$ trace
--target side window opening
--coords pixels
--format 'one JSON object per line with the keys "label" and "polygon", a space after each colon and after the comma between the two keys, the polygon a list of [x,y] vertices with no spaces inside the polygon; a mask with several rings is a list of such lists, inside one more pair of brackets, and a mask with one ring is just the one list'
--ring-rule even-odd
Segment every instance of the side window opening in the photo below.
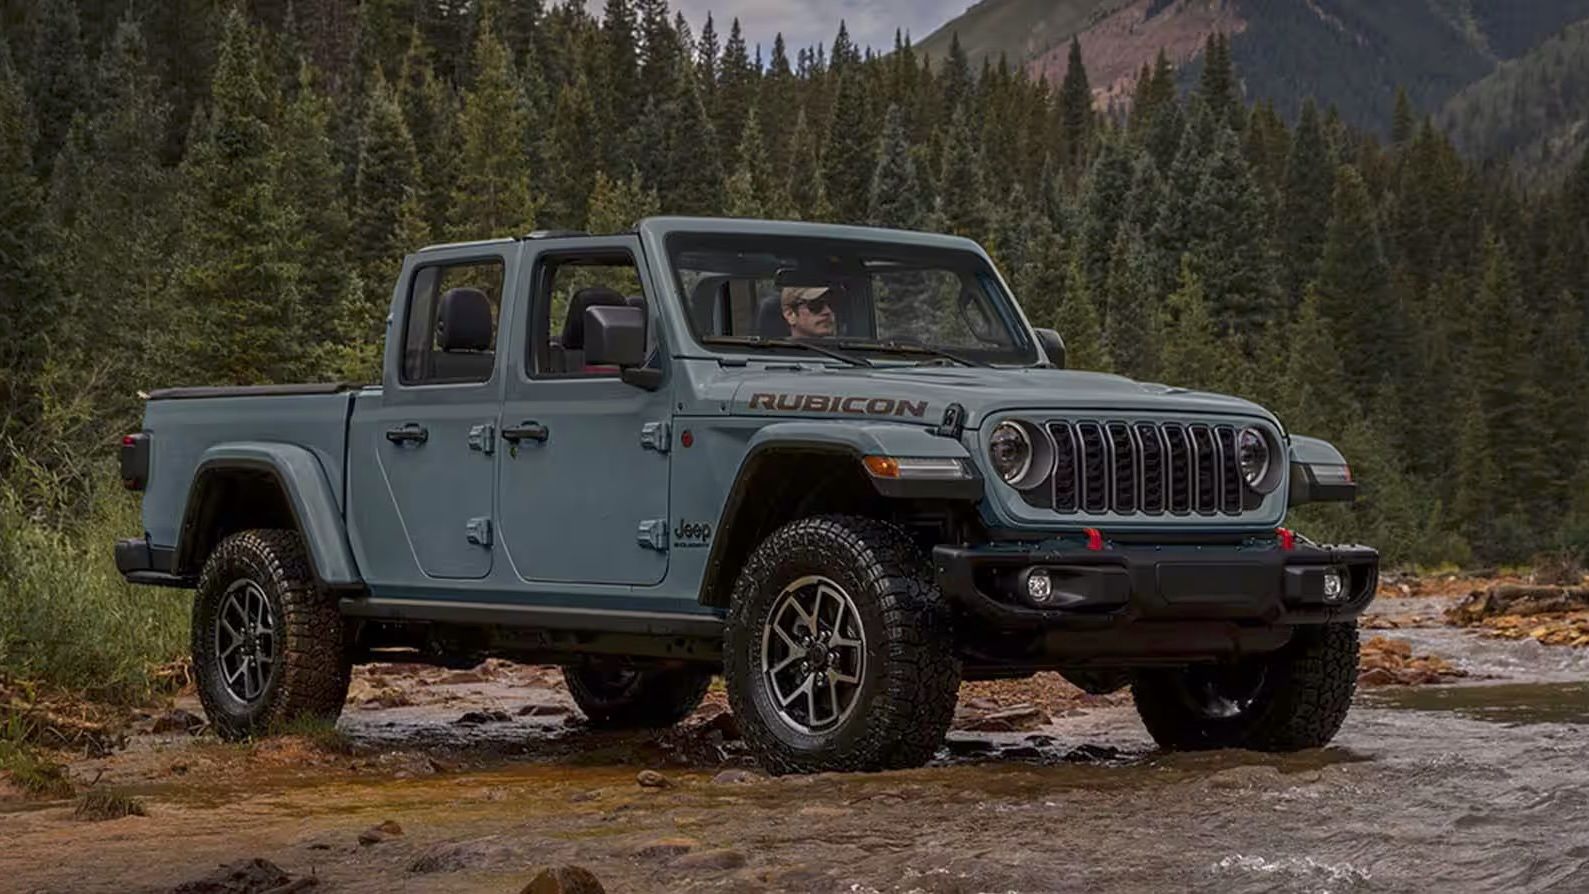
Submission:
{"label": "side window opening", "polygon": [[529,342],[534,355],[531,367],[541,377],[618,377],[619,369],[586,363],[584,332],[585,310],[597,306],[646,306],[638,269],[632,256],[621,251],[610,254],[553,258],[544,261],[541,273],[537,278],[536,312],[533,318],[536,330]]}
{"label": "side window opening", "polygon": [[504,264],[499,260],[430,265],[417,269],[411,281],[400,382],[406,385],[483,383],[491,380],[495,366],[495,347],[504,276]]}

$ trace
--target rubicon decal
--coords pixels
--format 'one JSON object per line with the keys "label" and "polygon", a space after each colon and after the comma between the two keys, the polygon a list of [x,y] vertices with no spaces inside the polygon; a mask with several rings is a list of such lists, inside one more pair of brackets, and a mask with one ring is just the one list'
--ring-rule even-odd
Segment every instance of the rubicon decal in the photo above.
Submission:
{"label": "rubicon decal", "polygon": [[928,401],[912,401],[882,397],[800,394],[756,393],[750,397],[749,408],[790,412],[835,413],[863,416],[883,416],[925,418]]}

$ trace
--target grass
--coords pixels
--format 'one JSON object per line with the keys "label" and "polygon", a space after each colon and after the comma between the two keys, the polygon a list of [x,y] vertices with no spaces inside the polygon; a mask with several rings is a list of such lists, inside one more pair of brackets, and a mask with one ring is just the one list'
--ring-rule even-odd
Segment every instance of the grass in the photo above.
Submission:
{"label": "grass", "polygon": [[186,592],[127,585],[114,567],[113,546],[118,538],[133,536],[142,530],[136,499],[108,487],[91,501],[89,514],[62,529],[30,516],[15,493],[0,483],[0,676],[38,683],[110,703],[133,704],[146,701],[160,685],[156,667],[177,659],[187,651],[190,597]]}
{"label": "grass", "polygon": [[319,717],[302,716],[274,726],[267,732],[267,737],[292,737],[304,739],[318,750],[338,754],[346,754],[350,752],[352,743],[348,735],[337,727],[336,719]]}
{"label": "grass", "polygon": [[99,821],[117,819],[128,816],[147,816],[146,809],[140,800],[114,789],[99,789],[95,788],[85,793],[79,800],[74,814],[76,818],[91,821]]}
{"label": "grass", "polygon": [[64,767],[39,756],[19,741],[0,737],[0,772],[6,775],[12,783],[31,795],[52,799],[68,798],[75,792],[68,778]]}

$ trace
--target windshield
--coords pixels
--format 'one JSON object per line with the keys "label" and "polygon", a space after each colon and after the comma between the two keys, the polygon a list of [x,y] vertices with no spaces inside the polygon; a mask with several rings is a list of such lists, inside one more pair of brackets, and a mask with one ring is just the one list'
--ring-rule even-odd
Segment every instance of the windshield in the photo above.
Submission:
{"label": "windshield", "polygon": [[889,360],[1030,364],[1037,361],[1036,352],[990,266],[976,253],[841,239],[677,233],[666,240],[671,262],[697,338],[714,347],[795,339]]}

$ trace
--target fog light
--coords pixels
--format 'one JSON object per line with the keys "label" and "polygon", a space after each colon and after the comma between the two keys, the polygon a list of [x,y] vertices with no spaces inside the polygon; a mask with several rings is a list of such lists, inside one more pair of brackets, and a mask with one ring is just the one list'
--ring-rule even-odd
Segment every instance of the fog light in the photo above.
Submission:
{"label": "fog light", "polygon": [[1325,603],[1338,603],[1345,600],[1347,591],[1345,575],[1337,570],[1324,571],[1323,592]]}
{"label": "fog light", "polygon": [[1033,604],[1042,605],[1048,603],[1052,598],[1053,592],[1051,579],[1046,571],[1037,570],[1030,573],[1026,578],[1027,597]]}

